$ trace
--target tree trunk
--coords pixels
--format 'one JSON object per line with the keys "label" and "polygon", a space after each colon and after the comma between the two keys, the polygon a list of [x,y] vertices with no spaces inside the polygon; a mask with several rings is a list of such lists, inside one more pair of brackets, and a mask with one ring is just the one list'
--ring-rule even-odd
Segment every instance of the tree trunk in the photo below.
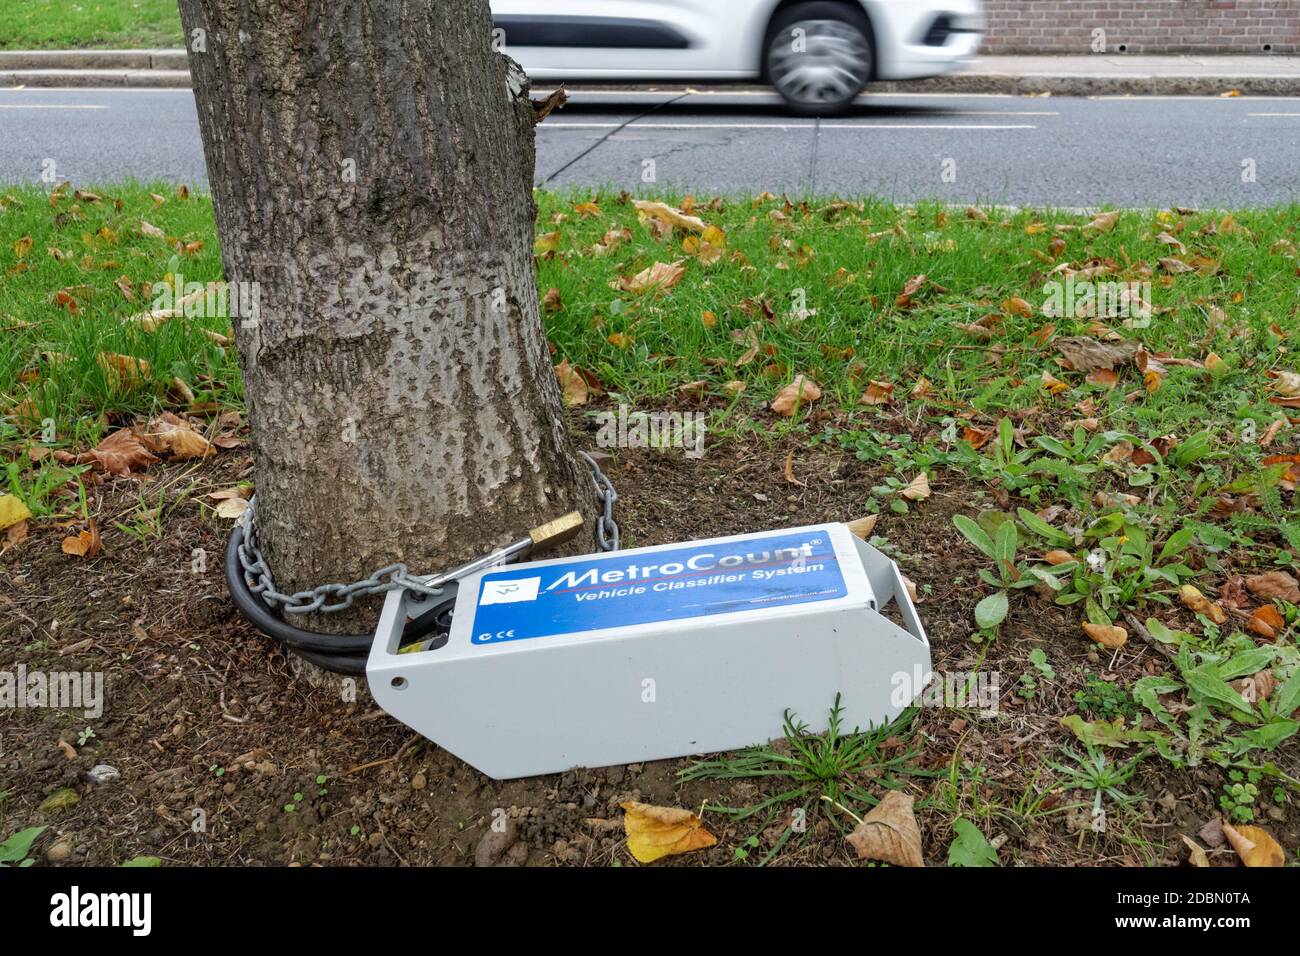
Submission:
{"label": "tree trunk", "polygon": [[[488,0],[179,0],[226,273],[241,314],[233,318],[255,451],[258,532],[279,589],[286,593],[328,582],[351,582],[397,560],[422,573],[445,569],[518,537],[533,526],[577,507],[591,519],[596,509],[589,475],[570,447],[540,317],[533,257],[534,117],[522,71],[492,47]],[[323,616],[304,625],[341,632],[372,621],[374,612]],[[570,548],[590,550],[586,536]]]}

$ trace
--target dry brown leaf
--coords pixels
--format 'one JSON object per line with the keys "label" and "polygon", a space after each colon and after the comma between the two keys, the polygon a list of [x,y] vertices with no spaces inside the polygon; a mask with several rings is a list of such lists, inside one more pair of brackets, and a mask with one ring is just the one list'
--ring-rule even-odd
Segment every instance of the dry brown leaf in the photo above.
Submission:
{"label": "dry brown leaf", "polygon": [[699,817],[685,809],[661,807],[631,801],[620,804],[625,813],[623,822],[630,852],[640,863],[650,863],[667,856],[683,854],[715,845],[717,840],[704,826]]}
{"label": "dry brown leaf", "polygon": [[1250,631],[1272,641],[1285,629],[1285,622],[1282,616],[1272,604],[1259,607],[1252,615],[1248,622],[1247,626]]}
{"label": "dry brown leaf", "polygon": [[98,353],[96,360],[103,372],[108,385],[113,391],[136,387],[152,376],[152,369],[147,361],[130,356],[114,353]]}
{"label": "dry brown leaf", "polygon": [[847,838],[847,842],[854,848],[858,859],[869,859],[907,867],[924,867],[920,831],[913,811],[914,797],[897,790],[890,790],[880,802],[863,819]]}
{"label": "dry brown leaf", "polygon": [[1222,825],[1223,832],[1236,853],[1247,867],[1281,867],[1285,865],[1285,854],[1282,848],[1268,832],[1259,826],[1241,825],[1236,827],[1225,821]]}
{"label": "dry brown leaf", "polygon": [[847,526],[851,533],[864,540],[868,540],[878,521],[880,515],[872,514],[855,520],[848,523]]}
{"label": "dry brown leaf", "polygon": [[792,383],[781,390],[770,406],[773,411],[785,417],[792,417],[798,409],[809,403],[819,400],[822,394],[820,389],[814,382],[802,375],[798,375]]}
{"label": "dry brown leaf", "polygon": [[926,472],[921,472],[901,491],[901,495],[911,501],[919,501],[927,499],[932,493]]}
{"label": "dry brown leaf", "polygon": [[564,308],[559,288],[550,287],[544,295],[542,302],[543,310],[548,314],[553,314],[560,311]]}
{"label": "dry brown leaf", "polygon": [[1043,560],[1049,564],[1055,566],[1072,562],[1076,560],[1073,555],[1066,551],[1057,549],[1047,552],[1044,556]]}
{"label": "dry brown leaf", "polygon": [[140,230],[143,235],[156,238],[161,238],[165,239],[165,232],[161,229],[151,224],[142,218],[140,221]]}
{"label": "dry brown leaf", "polygon": [[1132,358],[1138,347],[1136,343],[1127,342],[1117,343],[1105,343],[1086,336],[1076,336],[1057,339],[1053,343],[1073,370],[1081,372],[1091,372],[1095,370],[1111,370]]}
{"label": "dry brown leaf", "polygon": [[1211,866],[1205,850],[1198,844],[1188,836],[1184,835],[1181,838],[1189,850],[1189,859],[1193,866],[1199,868],[1207,868]]}
{"label": "dry brown leaf", "polygon": [[1124,646],[1128,638],[1126,629],[1116,625],[1103,625],[1087,622],[1082,624],[1082,628],[1090,639],[1101,644],[1108,649],[1116,650]]}
{"label": "dry brown leaf", "polygon": [[1262,599],[1269,600],[1281,599],[1294,604],[1300,604],[1300,582],[1287,571],[1276,570],[1246,578],[1246,585],[1253,594]]}
{"label": "dry brown leaf", "polygon": [[871,405],[884,405],[893,403],[895,384],[872,380],[860,400],[860,404]]}
{"label": "dry brown leaf", "polygon": [[1095,218],[1083,227],[1083,231],[1087,232],[1102,233],[1107,233],[1113,230],[1117,223],[1119,216],[1119,212],[1108,212],[1096,215]]}
{"label": "dry brown leaf", "polygon": [[101,553],[103,549],[102,542],[95,522],[93,518],[88,521],[88,529],[82,531],[77,535],[64,538],[61,545],[61,549],[65,554],[82,557],[94,557]]}
{"label": "dry brown leaf", "polygon": [[151,421],[138,436],[152,452],[169,452],[173,460],[185,460],[210,456],[215,454],[216,450],[206,437],[193,430],[188,420],[180,418],[173,413],[167,412]]}
{"label": "dry brown leaf", "polygon": [[793,471],[794,453],[792,449],[787,455],[784,464],[784,476],[786,481],[791,484],[801,487],[806,487],[806,483],[796,478]]}
{"label": "dry brown leaf", "polygon": [[680,210],[665,203],[642,200],[634,200],[633,205],[641,219],[657,219],[672,226],[703,234],[707,228],[706,224],[699,218],[685,214]]}
{"label": "dry brown leaf", "polygon": [[651,266],[632,277],[621,277],[613,282],[611,286],[621,291],[638,294],[653,290],[664,292],[676,285],[685,274],[685,260],[678,260],[671,263],[656,262]]}
{"label": "dry brown leaf", "polygon": [[571,366],[567,359],[555,366],[555,370],[562,392],[564,404],[570,407],[574,407],[586,404],[590,398],[590,390],[585,379],[576,367]]}
{"label": "dry brown leaf", "polygon": [[74,454],[61,450],[55,450],[55,458],[60,464],[90,465],[98,470],[117,476],[126,476],[158,460],[130,429],[119,429],[108,436],[89,452]]}
{"label": "dry brown leaf", "polygon": [[1180,601],[1188,608],[1194,612],[1205,616],[1217,625],[1225,624],[1228,619],[1227,612],[1216,602],[1211,601],[1198,589],[1194,585],[1186,584],[1181,587],[1179,593]]}
{"label": "dry brown leaf", "polygon": [[214,510],[216,515],[221,518],[231,520],[236,520],[242,516],[249,506],[249,501],[242,497],[229,497],[220,501]]}

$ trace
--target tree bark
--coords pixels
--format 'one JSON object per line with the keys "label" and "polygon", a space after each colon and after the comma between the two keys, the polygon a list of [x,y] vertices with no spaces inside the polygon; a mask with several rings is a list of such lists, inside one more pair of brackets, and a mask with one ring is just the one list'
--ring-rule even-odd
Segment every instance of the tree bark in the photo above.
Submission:
{"label": "tree bark", "polygon": [[[540,317],[534,262],[534,119],[522,70],[491,47],[491,20],[486,0],[179,0],[227,279],[242,314],[233,318],[255,451],[258,534],[281,592],[355,580],[397,560],[419,573],[445,569],[520,536],[533,526],[576,508],[591,518],[596,509],[589,476],[570,445]],[[342,614],[310,622],[318,629],[356,630],[358,615]],[[586,536],[570,548],[590,550]]]}

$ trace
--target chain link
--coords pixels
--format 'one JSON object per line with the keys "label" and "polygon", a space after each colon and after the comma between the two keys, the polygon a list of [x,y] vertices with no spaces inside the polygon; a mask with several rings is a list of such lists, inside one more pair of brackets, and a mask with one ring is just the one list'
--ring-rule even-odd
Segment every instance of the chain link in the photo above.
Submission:
{"label": "chain link", "polygon": [[[244,534],[238,549],[238,556],[245,581],[252,593],[259,595],[267,605],[289,614],[336,613],[349,609],[357,598],[378,594],[401,588],[435,597],[444,594],[443,587],[430,587],[411,574],[405,563],[394,563],[378,570],[365,579],[348,584],[328,583],[309,590],[286,594],[276,590],[271,572],[257,544],[254,517],[256,496],[252,496],[239,522]],[[619,530],[612,509],[619,498],[611,482],[591,456],[584,452],[578,452],[591,468],[593,483],[602,508],[596,523],[597,538],[601,552],[618,550]]]}
{"label": "chain link", "polygon": [[579,451],[580,456],[590,465],[597,498],[601,501],[602,511],[597,519],[596,528],[599,550],[603,552],[617,551],[620,546],[620,532],[613,515],[614,506],[618,499],[618,495],[611,481],[604,473],[594,458],[585,452]]}

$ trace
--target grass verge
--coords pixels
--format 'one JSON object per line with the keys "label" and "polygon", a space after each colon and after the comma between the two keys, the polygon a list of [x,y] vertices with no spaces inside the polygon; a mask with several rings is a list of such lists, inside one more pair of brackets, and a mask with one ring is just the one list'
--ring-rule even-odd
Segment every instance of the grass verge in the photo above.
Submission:
{"label": "grass verge", "polygon": [[84,0],[71,4],[63,0],[16,0],[0,7],[0,49],[26,50],[53,49],[80,49],[169,48],[183,46],[183,37],[176,0]]}

